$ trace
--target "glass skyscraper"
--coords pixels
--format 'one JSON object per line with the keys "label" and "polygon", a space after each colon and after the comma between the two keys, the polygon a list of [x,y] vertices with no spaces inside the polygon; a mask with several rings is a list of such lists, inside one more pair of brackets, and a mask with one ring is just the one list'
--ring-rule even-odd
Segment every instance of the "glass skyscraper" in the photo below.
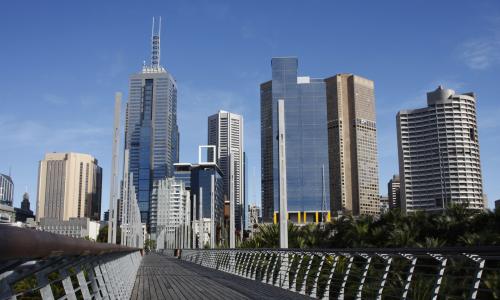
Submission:
{"label": "glass skyscraper", "polygon": [[173,175],[173,164],[178,162],[179,154],[179,135],[177,123],[177,87],[175,79],[167,70],[160,65],[160,36],[159,32],[152,35],[152,49],[151,62],[149,66],[144,65],[141,72],[130,76],[129,97],[126,109],[125,144],[125,148],[129,150],[129,172],[135,174],[133,176],[142,222],[149,225],[152,202],[152,191],[154,181],[160,180]]}
{"label": "glass skyscraper", "polygon": [[279,175],[278,154],[277,103],[279,99],[284,99],[285,105],[286,158],[287,179],[288,211],[292,221],[300,223],[318,220],[318,213],[330,211],[329,174],[326,87],[323,79],[297,76],[298,59],[293,57],[273,58],[271,62],[272,70],[272,80],[261,84],[261,136],[262,200],[263,218],[265,222],[273,221],[273,214],[279,211]]}

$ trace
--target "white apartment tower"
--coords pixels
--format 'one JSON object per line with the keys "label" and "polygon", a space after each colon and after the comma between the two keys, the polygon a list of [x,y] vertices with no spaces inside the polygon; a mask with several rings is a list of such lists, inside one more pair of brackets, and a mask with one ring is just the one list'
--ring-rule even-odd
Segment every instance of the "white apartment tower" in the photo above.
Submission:
{"label": "white apartment tower", "polygon": [[[235,222],[236,230],[241,230],[244,223],[244,211],[245,207],[244,190],[244,162],[243,145],[244,141],[243,136],[243,116],[222,110],[208,118],[208,144],[216,146],[216,160],[217,164],[223,173],[224,189],[225,198],[229,199],[231,182],[230,183],[231,174],[234,173],[234,188],[235,210]],[[234,165],[230,166],[231,161],[230,156],[233,156]],[[209,160],[212,161],[212,153],[209,153]]]}
{"label": "white apartment tower", "polygon": [[191,214],[190,191],[185,189],[185,183],[181,180],[177,180],[173,178],[166,178],[166,179],[158,181],[153,192],[157,200],[157,209],[152,217],[152,221],[157,229],[157,234],[165,235],[165,241],[169,242],[174,235],[180,235],[178,239],[181,239],[183,247],[188,246],[189,239],[188,234],[190,228]]}
{"label": "white apartment tower", "polygon": [[400,111],[397,115],[399,162],[401,185],[401,202],[403,211],[412,212],[418,210],[440,210],[452,203],[458,203],[467,204],[470,209],[484,209],[484,203],[476,113],[476,99],[473,93],[456,94],[455,91],[440,86],[434,91],[427,93],[427,107],[419,109]]}

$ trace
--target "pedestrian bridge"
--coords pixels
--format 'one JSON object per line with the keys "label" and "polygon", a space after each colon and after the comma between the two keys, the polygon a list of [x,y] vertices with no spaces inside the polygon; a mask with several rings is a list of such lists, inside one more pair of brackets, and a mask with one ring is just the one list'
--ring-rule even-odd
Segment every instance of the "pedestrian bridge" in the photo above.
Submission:
{"label": "pedestrian bridge", "polygon": [[500,295],[500,247],[439,248],[435,249],[328,249],[306,250],[271,249],[227,249],[183,250],[175,256],[173,250],[144,254],[140,249],[97,243],[26,229],[0,225],[0,299],[304,299],[308,298],[331,299],[445,299],[498,299]]}

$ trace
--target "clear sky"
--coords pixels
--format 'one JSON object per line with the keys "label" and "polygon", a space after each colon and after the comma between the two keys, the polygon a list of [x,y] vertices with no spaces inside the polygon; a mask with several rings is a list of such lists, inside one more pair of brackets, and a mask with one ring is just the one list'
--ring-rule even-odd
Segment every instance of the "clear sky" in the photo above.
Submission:
{"label": "clear sky", "polygon": [[114,93],[121,90],[127,98],[128,75],[140,71],[143,60],[148,60],[152,16],[163,16],[161,63],[171,72],[178,82],[178,116],[181,138],[181,162],[194,162],[197,158],[197,145],[206,143],[207,116],[222,109],[242,114],[245,119],[245,147],[249,160],[250,202],[260,202],[260,107],[259,84],[271,78],[270,60],[274,56],[298,56],[300,75],[323,78],[339,73],[354,73],[375,81],[380,170],[380,193],[387,194],[387,182],[398,170],[395,116],[398,110],[425,107],[425,93],[442,84],[459,92],[473,91],[477,94],[479,129],[484,187],[492,206],[493,200],[500,198],[499,169],[500,117],[500,4],[498,0],[456,1],[220,1],[1,1],[0,10],[0,172],[8,173],[10,167],[15,185],[15,206],[19,205],[26,186],[35,207],[38,163],[48,151],[75,151],[95,155],[104,171],[103,186],[103,212],[108,206]]}

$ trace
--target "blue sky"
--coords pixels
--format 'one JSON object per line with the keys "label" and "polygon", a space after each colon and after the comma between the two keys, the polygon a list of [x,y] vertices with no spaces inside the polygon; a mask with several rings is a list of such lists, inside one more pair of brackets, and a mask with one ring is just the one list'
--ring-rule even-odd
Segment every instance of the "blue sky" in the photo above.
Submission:
{"label": "blue sky", "polygon": [[260,202],[260,149],[259,84],[271,77],[270,61],[273,56],[298,56],[300,75],[321,78],[344,72],[357,74],[375,80],[380,170],[380,192],[386,195],[386,183],[398,169],[396,140],[395,117],[398,110],[425,106],[425,93],[442,84],[459,92],[473,91],[477,94],[479,129],[484,187],[490,201],[500,198],[498,147],[500,143],[499,103],[500,87],[500,1],[485,1],[205,1],[1,1],[0,13],[0,172],[8,173],[10,166],[15,184],[15,206],[19,205],[26,186],[35,207],[38,162],[48,151],[77,151],[94,155],[104,169],[103,212],[108,206],[113,104],[114,91],[122,91],[127,97],[128,75],[139,71],[143,61],[149,59],[149,42],[152,16],[163,16],[162,63],[178,81],[178,117],[181,135],[181,162],[196,161],[197,145],[206,143],[206,117],[221,109],[243,114],[245,121],[245,146],[249,160],[250,202]]}

